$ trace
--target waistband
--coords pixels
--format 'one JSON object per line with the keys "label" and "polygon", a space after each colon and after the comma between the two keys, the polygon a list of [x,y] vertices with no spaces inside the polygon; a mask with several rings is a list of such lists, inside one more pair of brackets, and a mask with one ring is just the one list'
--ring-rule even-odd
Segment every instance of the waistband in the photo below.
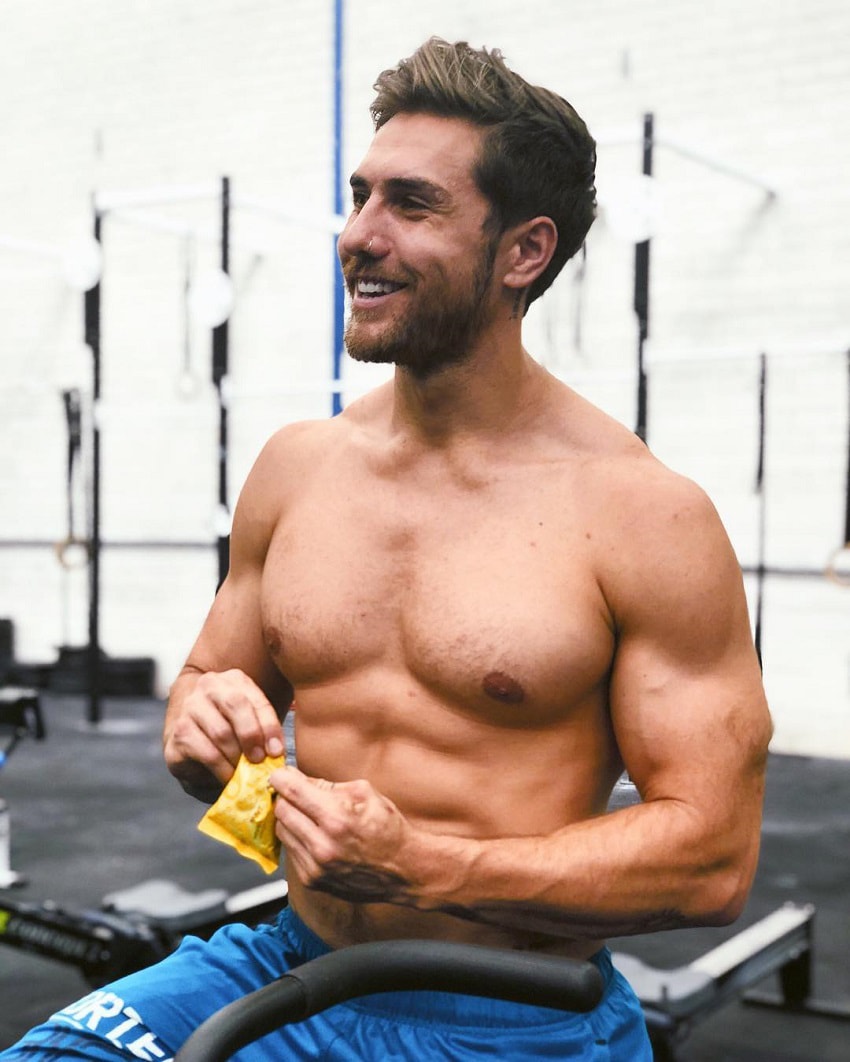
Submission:
{"label": "waistband", "polygon": [[[425,990],[388,992],[361,997],[342,1005],[364,1012],[409,1021],[446,1023],[453,1026],[466,1025],[512,1028],[533,1025],[561,1025],[582,1020],[587,1016],[573,1012],[466,994]],[[277,926],[297,955],[305,962],[329,953],[332,949],[302,921],[292,909],[287,907],[279,915]],[[601,971],[605,987],[603,999],[608,995],[616,976],[609,949],[603,948],[588,959]]]}

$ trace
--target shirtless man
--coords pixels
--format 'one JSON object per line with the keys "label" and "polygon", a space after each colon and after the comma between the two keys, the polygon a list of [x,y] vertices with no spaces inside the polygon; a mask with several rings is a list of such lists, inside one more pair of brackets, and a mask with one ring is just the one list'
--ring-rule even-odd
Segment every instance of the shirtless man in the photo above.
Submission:
{"label": "shirtless man", "polygon": [[[606,956],[605,937],[685,926],[727,924],[740,914],[756,868],[769,722],[737,561],[713,507],[698,487],[663,467],[636,437],[547,373],[521,346],[522,314],[581,244],[594,215],[594,143],[570,105],[508,72],[499,56],[433,40],[377,82],[374,142],[352,177],[353,209],[338,245],[352,303],[346,341],[353,358],[396,364],[395,377],[330,421],[287,426],[266,445],[244,487],[234,519],[230,571],[171,694],[165,725],[165,761],[187,791],[210,802],[244,755],[256,762],[282,751],[282,719],[294,700],[298,764],[274,772],[277,830],[285,850],[290,904],[275,935],[239,930],[222,952],[233,987],[217,988],[214,967],[197,948],[114,990],[171,1052],[210,1011],[321,950],[379,938],[440,938],[593,959],[605,973],[606,995],[589,1018],[465,997],[414,999],[352,1007],[343,1025],[319,1016],[244,1058],[463,1058],[471,1031],[480,1050],[513,1059],[544,1057],[651,1058],[638,1003]],[[642,796],[641,805],[604,815],[610,790],[625,766]],[[186,984],[194,979],[205,999],[188,1005]]]}

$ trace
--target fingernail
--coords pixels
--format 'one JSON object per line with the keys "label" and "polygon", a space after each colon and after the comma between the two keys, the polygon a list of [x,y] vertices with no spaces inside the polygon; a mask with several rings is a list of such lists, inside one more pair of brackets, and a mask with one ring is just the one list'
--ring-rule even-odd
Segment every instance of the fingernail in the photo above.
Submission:
{"label": "fingernail", "polygon": [[260,747],[253,747],[247,754],[247,758],[254,763],[260,763],[265,759],[266,755],[265,750]]}
{"label": "fingernail", "polygon": [[272,737],[267,743],[267,748],[269,756],[277,757],[283,755],[284,751],[284,746],[281,740],[276,737]]}

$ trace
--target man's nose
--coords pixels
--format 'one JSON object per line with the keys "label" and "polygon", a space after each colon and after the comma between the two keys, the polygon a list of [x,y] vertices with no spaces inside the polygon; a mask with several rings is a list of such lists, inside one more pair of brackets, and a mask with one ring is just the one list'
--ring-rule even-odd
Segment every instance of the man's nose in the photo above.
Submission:
{"label": "man's nose", "polygon": [[358,256],[376,258],[384,257],[388,250],[388,241],[379,223],[377,212],[368,209],[368,204],[349,219],[339,237],[338,250],[341,260]]}

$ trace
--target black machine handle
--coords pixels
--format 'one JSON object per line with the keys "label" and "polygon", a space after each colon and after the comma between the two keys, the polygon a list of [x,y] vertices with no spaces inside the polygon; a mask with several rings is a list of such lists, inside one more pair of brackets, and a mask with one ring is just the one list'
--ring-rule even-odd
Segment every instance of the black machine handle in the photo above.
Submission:
{"label": "black machine handle", "polygon": [[598,1005],[604,988],[602,975],[594,963],[496,948],[439,941],[397,940],[351,945],[308,962],[266,986],[229,1004],[211,1016],[189,1037],[175,1057],[175,1062],[225,1062],[239,1049],[287,1023],[302,1020],[346,1000],[378,992],[413,990],[432,990],[475,995],[584,1013]]}

